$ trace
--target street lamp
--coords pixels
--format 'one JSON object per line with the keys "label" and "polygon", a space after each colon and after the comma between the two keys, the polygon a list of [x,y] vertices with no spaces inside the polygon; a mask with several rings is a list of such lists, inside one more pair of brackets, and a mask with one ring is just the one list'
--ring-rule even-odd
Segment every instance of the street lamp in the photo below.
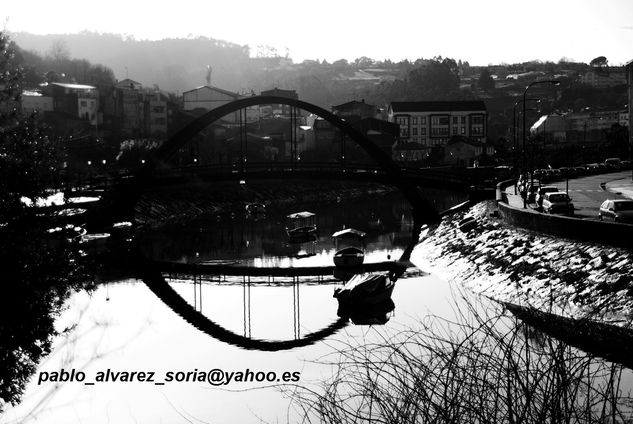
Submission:
{"label": "street lamp", "polygon": [[[513,145],[514,167],[515,177],[518,172],[518,140],[517,133],[516,112],[516,108],[521,101],[520,99],[514,103],[513,108],[513,128],[512,126],[513,132],[512,139]],[[529,98],[525,101],[534,101],[540,104],[540,99],[533,98]],[[517,184],[515,184],[515,196],[517,193]]]}
{"label": "street lamp", "polygon": [[[560,81],[556,80],[541,80],[539,81],[534,81],[529,84],[524,91],[523,96],[523,128],[522,139],[523,149],[522,147],[523,153],[523,157],[524,173],[527,169],[526,156],[525,154],[526,134],[526,117],[525,113],[526,111],[525,107],[525,103],[527,99],[526,94],[530,87],[534,85],[541,84],[551,84],[556,86],[560,85]],[[524,199],[524,209],[527,208],[526,200],[527,196]]]}

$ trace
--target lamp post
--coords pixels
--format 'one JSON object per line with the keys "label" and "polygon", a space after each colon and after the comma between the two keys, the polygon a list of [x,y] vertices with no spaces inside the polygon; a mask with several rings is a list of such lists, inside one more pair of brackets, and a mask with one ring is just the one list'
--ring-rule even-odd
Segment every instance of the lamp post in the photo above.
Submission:
{"label": "lamp post", "polygon": [[[525,104],[527,99],[526,96],[527,92],[532,85],[542,84],[546,84],[559,85],[561,81],[553,80],[541,80],[539,81],[534,81],[529,84],[525,89],[523,95],[523,128],[522,139],[523,149],[522,147],[523,153],[523,160],[524,170],[527,170],[527,162],[525,149],[526,139],[526,125]],[[527,208],[527,195],[524,199],[524,209]]]}
{"label": "lamp post", "polygon": [[[516,114],[516,108],[521,101],[520,99],[514,103],[513,108],[513,147],[514,163],[514,167],[515,173],[518,173],[518,144]],[[540,102],[540,99],[533,98],[529,98],[525,101],[533,101]],[[517,184],[515,184],[515,196],[517,193]]]}

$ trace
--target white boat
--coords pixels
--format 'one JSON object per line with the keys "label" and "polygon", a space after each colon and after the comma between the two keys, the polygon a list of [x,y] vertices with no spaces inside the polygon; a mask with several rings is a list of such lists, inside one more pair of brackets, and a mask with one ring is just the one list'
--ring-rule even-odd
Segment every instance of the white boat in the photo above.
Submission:
{"label": "white boat", "polygon": [[45,239],[48,246],[52,248],[57,248],[76,242],[80,242],[86,233],[85,229],[79,226],[75,226],[71,224],[67,224],[66,226],[51,228],[46,231]]}
{"label": "white boat", "polygon": [[302,212],[294,213],[287,216],[288,224],[286,227],[286,233],[291,241],[303,241],[313,239],[316,237],[317,226],[316,223],[316,216],[313,212],[303,211]]}
{"label": "white boat", "polygon": [[245,206],[246,215],[250,215],[254,216],[257,215],[262,215],[266,213],[266,206],[262,203],[250,203]]}
{"label": "white boat", "polygon": [[334,257],[334,264],[338,267],[346,268],[359,266],[363,264],[364,260],[364,240],[366,233],[352,228],[348,228],[337,232],[331,236],[335,239],[336,251]]}
{"label": "white boat", "polygon": [[389,278],[388,273],[380,273],[376,274],[356,274],[341,288],[335,289],[334,296],[339,302],[340,307],[353,309],[361,307],[368,307],[381,304],[389,300],[391,297],[395,283]]}

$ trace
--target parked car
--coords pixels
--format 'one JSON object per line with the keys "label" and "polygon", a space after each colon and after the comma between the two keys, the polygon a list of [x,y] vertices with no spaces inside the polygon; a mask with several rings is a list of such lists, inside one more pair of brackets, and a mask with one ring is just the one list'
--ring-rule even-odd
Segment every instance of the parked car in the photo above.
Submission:
{"label": "parked car", "polygon": [[538,190],[536,194],[535,201],[536,202],[538,207],[542,207],[543,200],[543,196],[547,193],[558,192],[560,191],[557,187],[553,186],[543,186],[538,189]]}
{"label": "parked car", "polygon": [[598,216],[600,220],[604,220],[611,219],[615,222],[629,223],[633,223],[633,200],[623,199],[617,199],[613,200],[606,200],[601,204]]}
{"label": "parked car", "polygon": [[604,163],[604,164],[608,169],[615,170],[619,170],[621,167],[621,160],[618,158],[607,158]]}
{"label": "parked car", "polygon": [[573,177],[577,175],[577,170],[576,172],[575,168],[567,167],[561,167],[560,170],[562,179],[563,178],[568,178]]}
{"label": "parked car", "polygon": [[578,166],[573,168],[576,172],[577,177],[578,176],[582,176],[587,175],[587,168],[586,168],[583,166]]}
{"label": "parked car", "polygon": [[535,180],[536,179],[542,179],[547,177],[547,170],[543,169],[538,169],[533,172]]}
{"label": "parked car", "polygon": [[542,206],[543,212],[553,214],[558,214],[573,215],[574,209],[573,203],[571,203],[571,199],[566,192],[557,192],[548,192],[543,195]]}

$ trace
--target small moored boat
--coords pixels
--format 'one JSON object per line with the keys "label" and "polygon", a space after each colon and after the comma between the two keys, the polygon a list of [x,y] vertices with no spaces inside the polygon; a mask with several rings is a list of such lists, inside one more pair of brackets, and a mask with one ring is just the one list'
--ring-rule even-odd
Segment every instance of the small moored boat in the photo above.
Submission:
{"label": "small moored boat", "polygon": [[297,241],[315,239],[317,228],[315,214],[308,211],[301,211],[303,212],[294,213],[287,216],[288,224],[286,227],[286,233],[291,241]]}
{"label": "small moored boat", "polygon": [[352,228],[348,228],[337,232],[331,236],[335,239],[336,251],[334,257],[334,264],[338,267],[346,268],[351,267],[356,267],[362,265],[364,261],[364,240],[366,233]]}
{"label": "small moored boat", "polygon": [[266,206],[262,203],[250,203],[245,206],[245,208],[246,214],[249,215],[253,216],[258,215],[262,215],[266,213]]}
{"label": "small moored boat", "polygon": [[380,304],[390,299],[395,283],[389,278],[388,273],[380,273],[376,274],[356,274],[341,288],[335,289],[334,296],[339,302],[339,306],[345,308],[350,308],[367,307]]}

